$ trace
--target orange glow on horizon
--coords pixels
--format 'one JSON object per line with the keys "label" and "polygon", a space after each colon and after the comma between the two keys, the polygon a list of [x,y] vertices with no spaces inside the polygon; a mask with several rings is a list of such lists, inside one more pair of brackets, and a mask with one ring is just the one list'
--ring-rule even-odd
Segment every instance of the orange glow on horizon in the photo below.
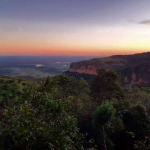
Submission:
{"label": "orange glow on horizon", "polygon": [[113,50],[101,49],[97,50],[93,49],[73,49],[75,48],[69,49],[58,49],[54,48],[50,50],[49,49],[35,48],[27,48],[29,49],[23,48],[19,48],[20,47],[16,48],[11,48],[11,50],[8,48],[2,51],[0,51],[0,55],[29,55],[33,56],[33,55],[50,56],[91,56],[110,55],[120,55],[131,54],[145,52],[149,50],[143,50],[131,49],[127,49]]}
{"label": "orange glow on horizon", "polygon": [[102,45],[96,46],[95,47],[90,45],[85,46],[81,45],[77,46],[71,46],[71,44],[66,46],[65,45],[61,46],[63,45],[50,44],[39,42],[35,43],[37,42],[28,42],[26,43],[22,41],[18,41],[18,43],[14,42],[11,41],[9,44],[4,43],[0,43],[0,55],[32,55],[51,56],[93,56],[116,55],[121,54],[119,55],[130,54],[145,52],[150,50],[150,47],[147,45],[143,46],[144,44],[141,47],[140,44],[138,44],[133,45],[132,43],[121,43],[117,45],[119,46],[114,45],[110,46],[109,44],[107,47]]}

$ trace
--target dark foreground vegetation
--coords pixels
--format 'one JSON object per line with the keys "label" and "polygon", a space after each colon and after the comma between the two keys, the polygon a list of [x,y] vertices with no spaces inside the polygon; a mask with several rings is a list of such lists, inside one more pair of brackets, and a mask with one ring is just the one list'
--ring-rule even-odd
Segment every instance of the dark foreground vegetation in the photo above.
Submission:
{"label": "dark foreground vegetation", "polygon": [[98,71],[98,75],[89,83],[82,79],[78,80],[75,78],[62,75],[52,77],[48,77],[39,82],[34,82],[21,79],[4,77],[0,77],[0,149],[5,150],[41,150],[45,149],[54,150],[119,150],[150,150],[150,88],[140,85],[132,85],[132,88],[128,85],[122,87],[121,82],[121,78],[117,73],[103,69]]}

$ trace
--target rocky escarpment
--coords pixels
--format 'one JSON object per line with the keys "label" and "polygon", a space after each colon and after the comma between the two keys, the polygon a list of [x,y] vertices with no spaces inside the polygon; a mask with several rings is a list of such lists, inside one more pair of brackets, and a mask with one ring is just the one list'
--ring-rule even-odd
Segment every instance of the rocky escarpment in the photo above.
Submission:
{"label": "rocky escarpment", "polygon": [[100,58],[95,58],[90,60],[77,62],[71,64],[69,69],[67,73],[76,74],[78,73],[78,77],[81,73],[82,76],[88,75],[92,75],[92,76],[97,74],[97,69],[104,68],[109,70],[113,70],[119,72],[124,78],[124,82],[134,84],[134,83],[138,83],[143,84],[150,85],[150,52],[146,52],[148,53],[143,53],[131,55],[116,55],[108,57]]}
{"label": "rocky escarpment", "polygon": [[150,62],[146,62],[142,63],[138,65],[135,67],[134,68],[132,75],[132,82],[135,83],[136,83],[136,82],[150,85]]}

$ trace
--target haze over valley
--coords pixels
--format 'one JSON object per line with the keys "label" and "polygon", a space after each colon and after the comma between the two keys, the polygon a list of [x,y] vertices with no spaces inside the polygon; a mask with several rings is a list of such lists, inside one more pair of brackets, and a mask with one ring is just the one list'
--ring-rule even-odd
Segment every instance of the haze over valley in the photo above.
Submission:
{"label": "haze over valley", "polygon": [[60,74],[61,74],[69,69],[70,64],[73,62],[75,62],[83,60],[87,60],[94,57],[95,56],[0,56],[0,75],[13,77],[17,77],[29,79],[38,79],[43,78],[49,76],[54,76]]}

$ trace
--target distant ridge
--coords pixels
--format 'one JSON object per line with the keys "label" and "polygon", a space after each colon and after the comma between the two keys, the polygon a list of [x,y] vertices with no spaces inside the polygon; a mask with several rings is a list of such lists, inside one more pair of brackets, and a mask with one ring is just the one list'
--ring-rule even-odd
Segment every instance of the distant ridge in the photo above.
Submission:
{"label": "distant ridge", "polygon": [[109,57],[98,58],[94,58],[89,60],[81,61],[73,63],[72,62],[69,69],[66,73],[66,74],[75,76],[74,75],[83,76],[81,77],[92,75],[92,76],[97,74],[97,69],[102,68],[108,69],[109,70],[113,70],[118,72],[124,77],[124,81],[128,83],[133,83],[131,84],[138,83],[148,85],[150,85],[150,52],[142,52],[144,53],[140,53],[129,55],[113,55]]}

